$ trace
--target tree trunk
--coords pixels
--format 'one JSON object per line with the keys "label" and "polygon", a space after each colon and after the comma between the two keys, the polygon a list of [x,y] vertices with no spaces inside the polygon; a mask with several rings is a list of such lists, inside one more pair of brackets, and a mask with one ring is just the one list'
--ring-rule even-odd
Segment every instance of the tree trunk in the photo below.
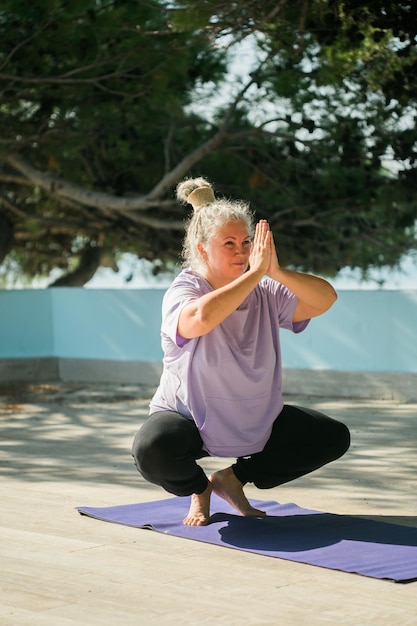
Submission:
{"label": "tree trunk", "polygon": [[98,246],[87,245],[82,252],[78,266],[72,271],[62,276],[49,285],[49,287],[60,287],[64,286],[75,287],[82,287],[93,277],[99,266],[110,267],[117,273],[118,267],[112,255],[102,248]]}
{"label": "tree trunk", "polygon": [[4,259],[10,250],[12,246],[14,235],[14,231],[13,226],[6,216],[0,214],[0,263],[2,263]]}

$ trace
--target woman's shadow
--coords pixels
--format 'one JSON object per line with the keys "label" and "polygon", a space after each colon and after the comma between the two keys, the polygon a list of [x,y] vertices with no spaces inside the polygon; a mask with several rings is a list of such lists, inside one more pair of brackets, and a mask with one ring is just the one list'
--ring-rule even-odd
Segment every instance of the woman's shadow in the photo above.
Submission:
{"label": "woman's shadow", "polygon": [[221,522],[219,530],[221,542],[227,545],[246,550],[269,553],[279,553],[306,552],[342,543],[346,541],[380,545],[381,546],[407,546],[411,548],[417,547],[417,528],[352,516],[317,512],[312,512],[307,514],[275,515],[268,515],[264,517],[243,517],[236,515],[221,513],[212,514],[209,525]]}

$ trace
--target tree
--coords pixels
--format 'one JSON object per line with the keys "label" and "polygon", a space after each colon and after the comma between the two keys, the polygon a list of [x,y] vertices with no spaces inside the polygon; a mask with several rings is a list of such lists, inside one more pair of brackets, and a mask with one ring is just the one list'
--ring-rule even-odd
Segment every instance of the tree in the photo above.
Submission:
{"label": "tree", "polygon": [[[0,31],[2,39],[0,121],[1,132],[0,157],[1,209],[14,226],[14,255],[26,273],[46,273],[55,266],[65,267],[73,251],[104,238],[108,247],[123,250],[131,248],[141,255],[153,258],[161,247],[166,247],[168,256],[174,254],[183,223],[173,200],[169,182],[156,189],[165,173],[172,169],[176,146],[170,144],[170,138],[177,127],[181,129],[193,88],[197,81],[215,80],[224,70],[223,53],[212,48],[205,35],[171,31],[167,22],[169,14],[158,2],[63,2],[51,0],[31,5],[13,0],[4,4],[0,17]],[[191,125],[199,123],[190,118],[182,143],[191,145]]]}
{"label": "tree", "polygon": [[[176,205],[172,189],[186,175],[204,174],[215,182],[220,193],[249,199],[258,216],[268,218],[275,233],[282,261],[295,267],[334,274],[343,266],[360,267],[395,265],[403,254],[415,246],[417,133],[415,129],[417,89],[410,77],[417,70],[416,30],[412,2],[373,2],[359,8],[355,2],[300,0],[277,3],[194,1],[180,3],[90,0],[79,1],[45,0],[31,7],[21,0],[8,0],[0,12],[0,129],[0,224],[8,224],[7,236],[0,236],[0,247],[27,275],[46,274],[54,267],[67,268],[74,253],[102,242],[115,253],[129,251],[147,259],[178,260],[187,208]],[[231,80],[226,72],[232,51],[246,37],[251,38],[253,63],[244,80]]]}

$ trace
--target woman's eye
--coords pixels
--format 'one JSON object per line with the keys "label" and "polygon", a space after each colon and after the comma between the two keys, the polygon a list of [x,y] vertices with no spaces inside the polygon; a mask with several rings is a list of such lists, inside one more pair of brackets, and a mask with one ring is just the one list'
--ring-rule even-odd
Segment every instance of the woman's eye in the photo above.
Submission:
{"label": "woman's eye", "polygon": [[[234,241],[226,241],[224,245],[228,247],[233,247],[236,245]],[[251,243],[251,241],[250,240],[246,240],[242,242],[242,247],[250,247]]]}

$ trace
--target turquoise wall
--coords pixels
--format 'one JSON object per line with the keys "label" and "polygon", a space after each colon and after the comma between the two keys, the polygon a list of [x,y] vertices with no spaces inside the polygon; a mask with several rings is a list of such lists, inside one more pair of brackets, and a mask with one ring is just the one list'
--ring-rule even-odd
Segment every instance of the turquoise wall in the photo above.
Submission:
{"label": "turquoise wall", "polygon": [[131,290],[96,290],[65,288],[50,289],[53,314],[54,332],[54,356],[65,358],[81,358],[129,361],[156,361],[161,359],[162,353],[160,346],[160,314],[163,291],[151,289]]}
{"label": "turquoise wall", "polygon": [[161,359],[160,338],[160,313],[163,291],[150,289],[132,290],[94,290],[71,288],[53,288],[42,290],[0,291],[0,358],[41,357],[80,358],[128,361],[156,361]]}
{"label": "turquoise wall", "polygon": [[[164,291],[159,289],[118,290],[104,289],[53,288],[41,290],[0,291],[0,359],[48,357],[150,362],[160,361],[162,356],[159,336],[161,303]],[[283,363],[285,368],[304,369],[417,373],[417,290],[407,291],[341,291],[337,302],[329,312],[311,322],[307,330],[297,336],[284,330],[281,335],[283,351]]]}
{"label": "turquoise wall", "polygon": [[308,328],[294,338],[289,332],[281,333],[284,365],[289,368],[326,369],[349,371],[400,372],[417,373],[417,290],[403,291],[380,291],[341,291],[335,305],[324,315],[312,320]]}
{"label": "turquoise wall", "polygon": [[41,357],[53,355],[54,351],[54,331],[53,312],[51,302],[52,294],[39,290],[19,291],[0,291],[0,358],[14,358],[27,357],[32,355]]}

